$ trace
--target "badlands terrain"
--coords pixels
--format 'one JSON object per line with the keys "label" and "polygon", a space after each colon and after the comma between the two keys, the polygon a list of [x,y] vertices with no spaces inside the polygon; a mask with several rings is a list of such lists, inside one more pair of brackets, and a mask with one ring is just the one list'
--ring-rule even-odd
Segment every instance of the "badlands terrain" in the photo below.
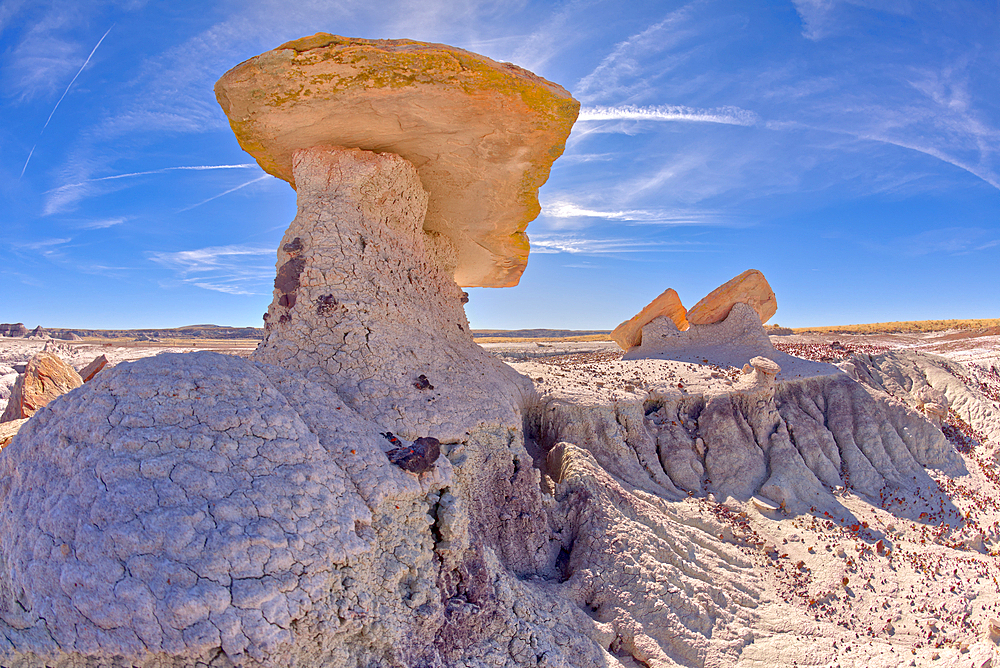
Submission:
{"label": "badlands terrain", "polygon": [[274,288],[260,341],[92,341],[0,338],[0,381],[9,395],[0,428],[16,432],[0,453],[0,666],[450,668],[520,667],[999,666],[1000,600],[998,589],[1000,390],[996,332],[770,337],[765,327],[779,303],[760,270],[748,269],[688,308],[670,287],[602,341],[475,342],[464,309],[467,287],[515,286],[528,260],[527,224],[539,214],[537,193],[563,149],[580,107],[568,91],[521,68],[441,44],[349,38],[321,33],[282,45],[233,67],[216,83],[216,98],[243,150],[297,191],[298,208],[276,251]]}
{"label": "badlands terrain", "polygon": [[[613,341],[504,340],[500,331],[483,348],[532,380],[537,396],[520,457],[538,488],[534,504],[512,495],[499,502],[499,520],[536,533],[539,512],[559,547],[542,565],[524,565],[499,593],[468,586],[454,597],[441,590],[447,617],[476,619],[498,604],[510,610],[489,615],[499,639],[465,638],[461,660],[440,665],[757,666],[997,666],[1000,559],[1000,481],[996,459],[1000,434],[1000,333],[989,329],[908,333],[771,335],[776,351],[849,369],[864,368],[861,384],[871,395],[917,406],[913,396],[920,381],[942,388],[952,402],[940,427],[948,453],[906,483],[862,493],[844,476],[845,484],[831,485],[827,504],[789,509],[757,496],[718,494],[704,474],[695,489],[676,486],[662,462],[666,452],[647,442],[668,420],[690,430],[691,413],[664,413],[663,394],[676,391],[694,400],[716,393],[731,394],[748,374],[735,367],[703,363],[622,361],[623,351]],[[151,356],[209,350],[245,358],[258,340],[171,340],[169,344],[100,339],[74,342],[0,338],[0,410],[19,369],[45,348],[78,368],[103,354],[109,367]],[[371,665],[415,665],[398,656]],[[448,458],[460,467],[467,456],[449,451]],[[563,597],[573,602],[569,609],[550,606]],[[779,412],[795,400],[777,401]]]}

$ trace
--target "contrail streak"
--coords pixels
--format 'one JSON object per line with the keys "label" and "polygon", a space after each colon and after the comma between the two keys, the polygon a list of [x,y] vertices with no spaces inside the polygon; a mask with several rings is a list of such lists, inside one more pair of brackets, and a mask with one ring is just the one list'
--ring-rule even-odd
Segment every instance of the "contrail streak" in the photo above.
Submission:
{"label": "contrail streak", "polygon": [[[62,95],[54,106],[41,130],[40,135],[44,132],[58,107],[68,93],[72,86],[85,68],[98,48],[116,24],[112,24],[100,39],[90,53],[84,63],[70,82]],[[23,167],[19,181],[25,172],[35,147],[34,145]]]}
{"label": "contrail streak", "polygon": [[76,183],[68,184],[59,187],[45,192],[48,193],[82,186],[88,183],[147,175],[159,174],[179,170],[204,170],[227,169],[244,169],[257,167],[256,163],[241,163],[243,164],[223,165],[181,166],[168,167],[154,170],[136,172],[95,178]]}
{"label": "contrail streak", "polygon": [[262,176],[225,191],[191,206],[185,208],[178,211],[178,213],[187,211],[202,205],[230,193],[270,177],[269,173]]}
{"label": "contrail streak", "polygon": [[22,171],[19,177],[19,181],[22,176],[24,174],[29,161],[37,145],[38,144],[32,146],[32,148],[30,152],[22,169]]}
{"label": "contrail streak", "polygon": [[96,51],[103,41],[113,28],[115,24],[113,24],[103,35],[90,53],[84,63],[70,82],[62,95],[57,102],[43,127],[42,133],[49,123],[59,105],[68,93],[70,89],[89,62]]}

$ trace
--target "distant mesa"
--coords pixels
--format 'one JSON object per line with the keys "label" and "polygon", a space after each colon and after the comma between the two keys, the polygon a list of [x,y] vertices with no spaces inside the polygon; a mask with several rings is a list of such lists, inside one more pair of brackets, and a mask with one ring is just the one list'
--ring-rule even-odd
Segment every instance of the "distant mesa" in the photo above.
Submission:
{"label": "distant mesa", "polygon": [[28,332],[27,328],[25,327],[23,323],[10,324],[4,323],[0,323],[0,336],[9,337],[23,337],[27,336]]}

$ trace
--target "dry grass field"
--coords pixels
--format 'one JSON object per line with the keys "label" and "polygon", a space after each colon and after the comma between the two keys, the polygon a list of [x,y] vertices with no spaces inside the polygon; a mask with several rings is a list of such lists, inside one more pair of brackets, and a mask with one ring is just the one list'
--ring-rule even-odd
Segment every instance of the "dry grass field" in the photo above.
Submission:
{"label": "dry grass field", "polygon": [[1000,319],[988,319],[968,320],[955,319],[947,320],[907,321],[820,327],[792,328],[795,334],[881,334],[904,333],[926,333],[950,330],[981,330],[1000,329]]}

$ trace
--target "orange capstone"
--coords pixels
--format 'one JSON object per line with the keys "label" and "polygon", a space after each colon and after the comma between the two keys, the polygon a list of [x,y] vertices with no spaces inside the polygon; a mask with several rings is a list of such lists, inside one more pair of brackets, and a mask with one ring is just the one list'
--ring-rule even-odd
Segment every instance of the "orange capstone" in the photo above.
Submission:
{"label": "orange capstone", "polygon": [[672,320],[679,330],[685,330],[689,327],[685,315],[685,310],[677,292],[673,288],[668,288],[645,307],[635,316],[617,326],[610,336],[622,349],[626,351],[641,344],[642,338],[642,328],[656,318],[662,316],[666,316]]}
{"label": "orange capstone", "polygon": [[429,195],[424,231],[454,248],[439,255],[454,258],[447,267],[460,286],[506,287],[517,284],[527,262],[529,245],[524,229],[540,213],[537,190],[547,180],[552,163],[561,155],[580,106],[565,89],[512,64],[503,63],[451,46],[407,40],[368,40],[319,33],[283,45],[234,67],[217,82],[214,91],[241,146],[269,173],[293,184],[292,159],[294,151],[323,145],[398,154],[416,167],[423,187]]}
{"label": "orange capstone", "polygon": [[688,311],[686,315],[688,322],[692,325],[703,325],[717,323],[725,320],[734,304],[745,303],[752,307],[760,318],[762,324],[767,322],[777,310],[776,298],[773,291],[762,273],[754,269],[750,269],[715,289]]}

